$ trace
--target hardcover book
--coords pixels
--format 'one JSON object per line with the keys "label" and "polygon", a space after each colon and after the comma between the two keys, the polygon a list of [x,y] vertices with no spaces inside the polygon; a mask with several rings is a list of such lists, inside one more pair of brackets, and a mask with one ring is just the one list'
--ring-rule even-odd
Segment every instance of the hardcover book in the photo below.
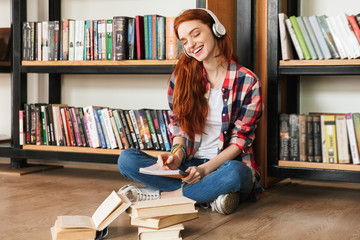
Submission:
{"label": "hardcover book", "polygon": [[323,34],[325,40],[332,56],[332,58],[336,59],[340,58],[340,57],[339,53],[335,44],[335,42],[331,33],[328,25],[326,19],[327,17],[324,15],[320,16],[318,16],[317,19],[321,30]]}
{"label": "hardcover book", "polygon": [[134,111],[137,122],[137,124],[139,128],[140,134],[143,141],[146,149],[153,149],[153,144],[149,126],[147,119],[145,110],[144,109],[140,109]]}
{"label": "hardcover book", "polygon": [[151,115],[153,120],[155,130],[157,138],[159,142],[160,148],[163,151],[165,151],[165,147],[162,135],[158,118],[157,113],[157,111],[155,110],[150,110]]}
{"label": "hardcover book", "polygon": [[335,116],[336,128],[337,146],[338,154],[338,162],[342,164],[346,164],[350,163],[349,145],[346,124],[346,120],[345,115],[337,115]]}
{"label": "hardcover book", "polygon": [[282,57],[282,60],[286,60],[293,59],[293,55],[291,46],[290,37],[286,29],[286,27],[285,20],[288,19],[287,15],[283,13],[279,13],[278,15],[279,21],[279,25],[280,41]]}
{"label": "hardcover book", "polygon": [[331,59],[332,57],[328,46],[325,39],[322,31],[320,27],[316,16],[311,16],[307,19],[309,19],[309,21],[314,33],[317,40],[322,53],[324,55],[324,59]]}
{"label": "hardcover book", "polygon": [[320,116],[318,115],[313,115],[313,129],[314,147],[314,158],[315,162],[322,162],[322,148],[321,135],[321,131]]}
{"label": "hardcover book", "polygon": [[136,32],[135,37],[136,35],[136,47],[137,59],[145,59],[145,52],[144,33],[144,17],[142,16],[137,15],[136,17],[135,15]]}
{"label": "hardcover book", "polygon": [[139,227],[138,230],[138,236],[139,240],[151,240],[155,239],[159,240],[164,239],[179,240],[183,239],[181,237],[181,232],[184,228],[183,224],[178,224],[171,226],[157,230],[147,228]]}
{"label": "hardcover book", "polygon": [[291,16],[289,19],[291,23],[298,41],[301,49],[303,53],[305,59],[307,60],[311,59],[311,57],[310,53],[306,44],[302,33],[299,26],[297,18],[295,16]]}
{"label": "hardcover book", "polygon": [[113,51],[112,46],[113,42],[112,37],[112,19],[107,19],[106,22],[106,59],[109,60],[113,60]]}
{"label": "hardcover book", "polygon": [[89,133],[89,139],[91,140],[92,146],[93,148],[97,148],[100,147],[100,141],[96,124],[95,120],[94,109],[96,109],[96,107],[92,106],[88,106],[83,108],[84,115],[86,119],[86,123]]}
{"label": "hardcover book", "polygon": [[138,125],[136,117],[135,112],[134,110],[129,110],[129,116],[131,120],[132,125],[136,136],[137,141],[139,145],[139,148],[143,150],[144,148],[145,150],[145,139],[143,140],[141,135],[139,125]]}
{"label": "hardcover book", "polygon": [[299,154],[300,156],[299,160],[302,161],[307,161],[307,116],[303,114],[300,114],[299,117]]}
{"label": "hardcover book", "polygon": [[130,17],[128,19],[128,27],[127,31],[128,31],[127,37],[128,51],[128,58],[129,60],[133,60],[136,59],[136,45],[135,47],[136,40],[135,31],[136,33],[135,24],[136,26],[135,19]]}
{"label": "hardcover book", "polygon": [[145,109],[145,112],[148,125],[152,141],[154,149],[157,150],[161,149],[160,148],[160,145],[158,140],[155,128],[153,119],[151,114],[151,110],[149,109]]}
{"label": "hardcover book", "polygon": [[289,115],[287,114],[280,114],[280,119],[279,117],[280,125],[279,123],[280,135],[280,160],[288,160],[290,159],[289,150]]}
{"label": "hardcover book", "polygon": [[346,113],[345,116],[347,125],[348,137],[349,137],[350,149],[352,159],[352,163],[355,164],[360,164],[359,153],[355,133],[353,118],[352,113]]}
{"label": "hardcover book", "polygon": [[335,116],[333,115],[321,115],[322,123],[322,127],[324,127],[325,141],[325,158],[326,162],[324,163],[338,163],[337,152],[336,133]]}
{"label": "hardcover book", "polygon": [[127,46],[127,17],[123,16],[118,16],[113,18],[113,31],[114,45],[113,43],[114,49],[114,59],[117,60],[126,60],[127,58],[126,54]]}
{"label": "hardcover book", "polygon": [[304,55],[301,49],[299,42],[297,38],[294,30],[292,25],[290,21],[290,19],[285,19],[285,23],[290,36],[295,49],[298,56],[299,60],[303,60],[304,59]]}
{"label": "hardcover book", "polygon": [[312,42],[310,38],[310,36],[304,23],[303,18],[302,16],[297,16],[296,19],[302,35],[304,39],[307,49],[308,49],[311,56],[311,59],[315,60],[319,58],[318,57],[316,53]]}
{"label": "hardcover book", "polygon": [[299,116],[296,114],[290,114],[289,117],[289,126],[290,146],[290,160],[297,161],[298,161],[300,156],[299,155]]}
{"label": "hardcover book", "polygon": [[314,31],[311,25],[308,17],[304,16],[303,19],[304,24],[307,31],[309,35],[310,39],[315,51],[317,56],[318,56],[318,59],[324,59],[324,56],[321,50],[317,39],[316,38]]}
{"label": "hardcover book", "polygon": [[309,115],[307,116],[306,117],[306,150],[307,160],[310,162],[314,162],[314,139],[313,120],[313,116]]}
{"label": "hardcover book", "polygon": [[129,129],[125,129],[125,127],[121,119],[120,115],[119,110],[114,109],[112,112],[113,112],[113,116],[116,124],[117,129],[119,133],[122,144],[125,149],[130,148],[131,146],[129,142],[129,136],[131,139]]}

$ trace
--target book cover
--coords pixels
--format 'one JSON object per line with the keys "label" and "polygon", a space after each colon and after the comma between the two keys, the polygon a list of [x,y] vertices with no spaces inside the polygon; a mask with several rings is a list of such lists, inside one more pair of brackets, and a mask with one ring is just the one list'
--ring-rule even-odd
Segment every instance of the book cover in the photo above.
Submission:
{"label": "book cover", "polygon": [[90,59],[90,20],[85,20],[84,27],[84,46],[83,59],[89,61]]}
{"label": "book cover", "polygon": [[137,15],[136,17],[135,15],[136,32],[135,37],[136,35],[136,47],[137,59],[145,59],[145,52],[144,33],[144,17],[139,15]]}
{"label": "book cover", "polygon": [[68,60],[70,61],[74,61],[75,59],[75,20],[69,20],[69,51]]}
{"label": "book cover", "polygon": [[22,42],[23,46],[22,58],[24,60],[30,60],[30,41],[31,29],[30,22],[23,22],[23,28],[22,26],[23,32],[23,38]]}
{"label": "book cover", "polygon": [[169,130],[170,119],[168,113],[168,111],[166,110],[162,110],[162,112],[164,120],[166,131],[170,145],[170,146],[174,145],[172,143],[172,139],[170,129]]}
{"label": "book cover", "polygon": [[196,211],[195,205],[195,201],[183,196],[179,197],[161,199],[144,201],[140,201],[134,202],[132,204],[129,208],[127,212],[135,217],[147,218],[151,217],[155,217],[166,216],[176,214],[192,213],[192,212]]}
{"label": "book cover", "polygon": [[280,141],[280,160],[288,160],[290,159],[289,150],[289,115],[284,113],[282,114],[280,114],[279,121]]}
{"label": "book cover", "polygon": [[299,117],[299,157],[300,155],[299,160],[302,161],[307,161],[307,127],[307,116],[303,114],[300,114]]}
{"label": "book cover", "polygon": [[60,108],[63,107],[68,106],[65,104],[51,104],[52,112],[53,116],[54,128],[56,144],[58,146],[66,146],[65,132],[63,124],[62,117],[60,112]]}
{"label": "book cover", "polygon": [[121,140],[120,135],[120,134],[116,125],[115,119],[113,115],[113,111],[110,109],[109,108],[108,112],[111,124],[112,130],[114,134],[117,145],[119,149],[124,149],[124,147]]}
{"label": "book cover", "polygon": [[95,60],[99,60],[98,55],[98,22],[99,21],[95,20],[93,22],[93,59]]}
{"label": "book cover", "polygon": [[326,19],[327,17],[324,15],[320,15],[322,16],[317,16],[317,19],[321,30],[323,34],[325,40],[332,56],[332,58],[336,59],[340,58],[340,56],[336,46],[335,42],[331,33],[328,25]]}
{"label": "book cover", "polygon": [[324,59],[331,59],[332,57],[328,46],[326,42],[318,22],[317,17],[313,15],[308,18],[314,33],[317,40],[322,53],[323,53]]}
{"label": "book cover", "polygon": [[295,114],[290,114],[289,117],[289,126],[290,146],[290,160],[297,161],[298,161],[300,156],[299,153],[299,145],[300,147],[299,140],[299,130],[300,132],[299,125],[299,115]]}
{"label": "book cover", "polygon": [[48,120],[49,128],[49,144],[52,145],[56,145],[55,135],[54,124],[52,109],[51,105],[49,104],[47,105],[46,106],[46,112]]}
{"label": "book cover", "polygon": [[69,52],[69,19],[63,19],[62,22],[62,39],[61,43],[62,49],[61,59],[59,60],[69,60],[69,56],[68,58]]}
{"label": "book cover", "polygon": [[48,24],[48,31],[49,37],[48,35],[49,43],[49,51],[48,60],[50,61],[54,61],[55,59],[55,21],[49,21]]}
{"label": "book cover", "polygon": [[297,39],[295,32],[291,23],[289,19],[285,19],[285,23],[291,39],[294,47],[295,49],[299,60],[303,60],[304,58],[303,52],[302,51],[300,47],[299,41]]}
{"label": "book cover", "polygon": [[306,60],[310,60],[311,58],[311,57],[310,53],[306,44],[303,36],[299,26],[297,18],[295,16],[291,16],[289,19],[291,23],[298,41],[301,49],[303,53],[304,57]]}
{"label": "book cover", "polygon": [[344,33],[345,39],[348,45],[349,50],[353,55],[354,58],[356,58],[360,57],[360,45],[358,39],[357,39],[352,27],[351,26],[350,22],[348,20],[348,15],[344,13],[343,13],[335,16],[338,21],[338,22],[343,33]]}
{"label": "book cover", "polygon": [[101,109],[101,115],[104,121],[105,129],[107,133],[108,139],[109,137],[109,144],[111,149],[114,149],[118,147],[118,146],[114,133],[111,122],[109,113],[109,109],[108,108],[105,108]]}
{"label": "book cover", "polygon": [[166,58],[165,53],[166,53],[165,44],[166,40],[165,39],[165,17],[163,16],[157,16],[156,19],[156,59],[160,60],[164,60]]}
{"label": "book cover", "polygon": [[61,39],[60,38],[60,22],[58,21],[54,21],[55,25],[54,30],[54,61],[60,60],[59,59],[60,53],[59,48]]}
{"label": "book cover", "polygon": [[48,121],[45,108],[47,106],[45,105],[41,105],[40,108],[41,117],[42,125],[42,130],[43,140],[42,145],[50,145],[48,141],[49,141],[49,136],[48,125]]}
{"label": "book cover", "polygon": [[73,128],[73,130],[76,142],[76,146],[78,146],[80,147],[84,145],[83,142],[80,131],[80,129],[76,113],[75,107],[70,107],[68,108],[70,115],[70,117]]}
{"label": "book cover", "polygon": [[354,15],[349,15],[348,18],[348,20],[358,41],[360,44],[360,28]]}
{"label": "book cover", "polygon": [[42,24],[42,60],[44,61],[48,61],[49,59],[49,32],[48,23],[47,21],[43,21]]}
{"label": "book cover", "polygon": [[102,109],[100,108],[98,109],[97,109],[94,111],[98,114],[96,116],[95,114],[95,119],[99,119],[95,121],[97,121],[100,123],[97,123],[98,129],[98,133],[100,134],[99,139],[100,137],[100,141],[102,141],[102,138],[105,143],[105,147],[102,146],[103,148],[111,148],[110,141],[108,134],[107,127],[105,124],[104,117],[101,111]]}
{"label": "book cover", "polygon": [[286,29],[286,27],[285,20],[288,19],[287,15],[284,13],[279,13],[278,15],[279,25],[280,43],[281,48],[282,60],[285,60],[294,59],[293,56],[290,40],[290,37]]}
{"label": "book cover", "polygon": [[38,145],[43,145],[43,133],[41,113],[41,106],[44,105],[40,103],[36,103],[35,106],[35,144]]}
{"label": "book cover", "polygon": [[129,147],[135,148],[136,147],[134,143],[133,144],[133,139],[132,134],[130,130],[130,125],[129,127],[125,112],[121,109],[118,110],[119,113],[121,122],[125,133],[126,139],[129,145]]}
{"label": "book cover", "polygon": [[86,138],[86,132],[83,125],[82,114],[82,108],[75,107],[74,109],[76,121],[78,126],[79,133],[82,145],[83,147],[89,146],[87,142],[89,141]]}
{"label": "book cover", "polygon": [[345,115],[336,115],[335,117],[336,131],[337,143],[338,161],[339,163],[344,164],[350,163],[349,145],[348,138]]}
{"label": "book cover", "polygon": [[357,141],[356,138],[354,125],[352,113],[346,113],[345,116],[347,125],[348,137],[349,137],[350,149],[352,159],[352,163],[355,164],[360,164],[359,153],[359,149],[357,145]]}
{"label": "book cover", "polygon": [[313,115],[313,129],[314,147],[314,158],[315,162],[322,162],[322,146],[321,135],[321,131],[320,116],[318,115]]}
{"label": "book cover", "polygon": [[107,53],[107,25],[106,27],[107,21],[104,19],[102,19],[101,22],[101,28],[102,26],[101,35],[101,39],[102,37],[101,42],[102,46],[101,57],[102,55],[101,59],[103,60],[106,60],[107,56],[106,57]]}
{"label": "book cover", "polygon": [[132,121],[129,114],[129,110],[124,110],[124,114],[125,116],[126,122],[128,126],[130,133],[133,144],[134,147],[136,148],[140,148],[135,131],[133,125]]}
{"label": "book cover", "polygon": [[31,132],[31,113],[30,104],[24,104],[25,116],[24,115],[25,123],[25,128],[24,126],[25,134],[25,142],[26,144],[30,144]]}
{"label": "book cover", "polygon": [[69,128],[65,113],[64,108],[66,107],[60,107],[60,113],[62,125],[63,132],[65,140],[65,146],[72,146],[72,145],[70,141]]}
{"label": "book cover", "polygon": [[75,127],[74,127],[72,118],[70,112],[70,108],[68,107],[66,107],[64,108],[65,118],[67,122],[68,131],[69,135],[70,142],[70,146],[77,146],[77,143],[75,133]]}
{"label": "book cover", "polygon": [[356,55],[352,46],[352,44],[347,31],[346,28],[348,28],[348,24],[346,23],[343,24],[340,15],[336,15],[334,16],[329,16],[328,18],[328,22],[330,22],[330,26],[334,28],[334,32],[336,32],[336,34],[342,47],[343,48],[348,59],[352,59],[356,58]]}
{"label": "book cover", "polygon": [[127,46],[127,17],[123,16],[118,16],[113,18],[113,31],[114,45],[113,43],[114,49],[114,54],[115,60],[126,60],[127,58],[126,54]]}
{"label": "book cover", "polygon": [[102,37],[103,33],[102,20],[97,20],[97,60],[102,60]]}
{"label": "book cover", "polygon": [[84,60],[84,38],[84,24],[85,24],[84,20],[75,20],[75,47],[75,56],[74,60],[77,61],[81,60],[80,61]]}

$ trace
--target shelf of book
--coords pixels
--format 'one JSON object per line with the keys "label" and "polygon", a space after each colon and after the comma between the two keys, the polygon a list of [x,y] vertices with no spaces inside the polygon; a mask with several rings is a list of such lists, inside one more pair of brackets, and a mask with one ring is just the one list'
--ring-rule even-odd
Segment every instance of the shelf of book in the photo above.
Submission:
{"label": "shelf of book", "polygon": [[297,161],[293,161],[279,160],[278,165],[280,167],[286,167],[301,168],[320,169],[338,170],[351,171],[356,171],[360,172],[360,165],[348,164],[331,164],[325,163],[309,162]]}
{"label": "shelf of book", "polygon": [[[106,149],[98,148],[80,147],[60,146],[37,145],[23,145],[23,150],[27,150],[48,151],[68,152],[77,153],[84,153],[99,154],[118,155],[124,150],[116,149]],[[161,153],[163,153],[163,151],[149,150],[145,150],[144,152],[152,156],[157,156]]]}
{"label": "shelf of book", "polygon": [[177,60],[124,60],[120,61],[110,60],[105,61],[22,61],[21,71],[25,73],[64,73],[95,74],[170,74],[174,69]]}

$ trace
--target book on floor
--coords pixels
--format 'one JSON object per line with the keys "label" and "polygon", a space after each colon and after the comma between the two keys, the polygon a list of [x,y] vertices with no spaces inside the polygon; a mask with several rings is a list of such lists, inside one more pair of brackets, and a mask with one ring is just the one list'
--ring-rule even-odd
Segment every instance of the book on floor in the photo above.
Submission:
{"label": "book on floor", "polygon": [[181,195],[181,197],[168,198],[162,199],[143,201],[134,202],[127,210],[128,214],[134,217],[138,217],[145,218],[165,216],[179,214],[191,213],[195,211],[195,201],[185,197]]}
{"label": "book on floor", "polygon": [[148,167],[142,168],[139,169],[139,172],[145,174],[155,175],[167,177],[178,178],[182,178],[188,175],[188,173],[181,170],[180,169],[172,170],[163,169],[157,166],[157,164],[155,164]]}
{"label": "book on floor", "polygon": [[130,222],[132,226],[142,227],[154,229],[160,229],[191,220],[198,218],[198,210],[189,213],[179,214],[164,216],[157,217],[143,218],[135,217],[131,215],[129,215],[131,219],[131,221]]}
{"label": "book on floor", "polygon": [[52,230],[54,239],[58,240],[65,239],[94,239],[97,231],[103,230],[106,227],[113,221],[131,205],[130,201],[127,197],[117,193],[114,190],[102,203],[96,210],[91,217],[87,216],[73,215],[62,216],[58,216],[54,226]]}
{"label": "book on floor", "polygon": [[157,230],[146,228],[139,227],[138,230],[138,236],[139,240],[154,240],[152,239],[161,240],[167,240],[171,239],[174,240],[178,240],[182,239],[181,237],[181,233],[180,233],[184,228],[183,224],[178,224],[169,227],[158,230]]}

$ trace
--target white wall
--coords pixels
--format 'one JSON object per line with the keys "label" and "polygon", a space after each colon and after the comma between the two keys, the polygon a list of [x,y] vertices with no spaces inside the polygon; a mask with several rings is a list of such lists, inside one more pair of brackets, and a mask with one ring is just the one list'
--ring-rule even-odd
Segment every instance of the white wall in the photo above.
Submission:
{"label": "white wall", "polygon": [[[360,76],[302,76],[300,82],[300,112],[305,114],[309,112],[360,112]],[[360,13],[360,4],[359,0],[303,0],[301,3],[301,16],[322,15],[336,15],[341,13],[354,14]]]}
{"label": "white wall", "polygon": [[[166,96],[167,90],[167,82],[169,74],[162,75],[64,75],[62,78],[62,103],[66,103],[70,105],[77,106],[95,105],[122,108],[138,109],[139,108],[168,108]],[[114,16],[125,15],[130,16],[150,14],[156,13],[165,16],[175,16],[183,9],[196,7],[196,0],[171,1],[167,0],[123,0],[119,1],[113,0],[62,0],[62,18],[83,19],[92,19],[111,18]],[[10,74],[0,74],[0,110],[1,114],[0,127],[0,134],[11,134],[10,129],[11,89]],[[28,74],[28,102],[47,102],[48,74]],[[39,21],[48,20],[48,0],[37,0],[39,1],[27,0],[27,21]],[[10,1],[0,0],[0,27],[10,27]]]}

